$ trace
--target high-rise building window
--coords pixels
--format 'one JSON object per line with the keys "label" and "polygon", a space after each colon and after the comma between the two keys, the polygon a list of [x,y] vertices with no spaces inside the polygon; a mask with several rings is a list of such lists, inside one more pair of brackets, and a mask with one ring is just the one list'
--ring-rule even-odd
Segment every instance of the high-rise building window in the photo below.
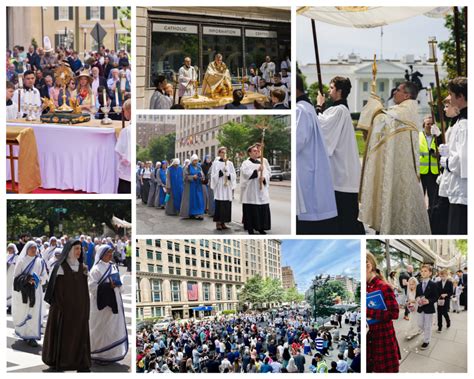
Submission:
{"label": "high-rise building window", "polygon": [[181,295],[180,286],[181,282],[179,281],[171,281],[171,298],[173,302],[177,302],[181,301]]}
{"label": "high-rise building window", "polygon": [[157,279],[152,279],[151,282],[151,287],[152,295],[151,297],[153,302],[161,302],[162,300],[162,281]]}

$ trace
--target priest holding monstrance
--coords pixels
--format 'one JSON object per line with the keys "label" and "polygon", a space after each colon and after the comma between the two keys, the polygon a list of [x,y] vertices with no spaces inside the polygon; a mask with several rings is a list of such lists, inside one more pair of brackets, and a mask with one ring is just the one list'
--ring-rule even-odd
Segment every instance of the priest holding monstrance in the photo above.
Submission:
{"label": "priest holding monstrance", "polygon": [[227,96],[231,95],[232,91],[232,86],[230,73],[225,63],[223,63],[223,58],[221,54],[216,54],[213,62],[209,64],[204,77],[202,85],[202,95],[210,97],[219,96],[217,97]]}
{"label": "priest holding monstrance", "polygon": [[400,83],[394,94],[395,105],[385,110],[380,99],[375,93],[375,86],[376,66],[374,60],[373,71],[372,93],[367,104],[363,107],[357,128],[368,131],[361,178],[359,219],[380,234],[431,234],[428,216],[419,174],[419,133],[421,126],[419,119],[417,98],[418,92],[417,86],[411,82]]}

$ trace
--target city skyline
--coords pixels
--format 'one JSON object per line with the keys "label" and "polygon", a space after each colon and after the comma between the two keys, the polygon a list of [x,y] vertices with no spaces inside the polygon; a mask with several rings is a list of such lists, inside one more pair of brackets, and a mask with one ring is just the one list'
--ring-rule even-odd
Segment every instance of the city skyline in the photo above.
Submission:
{"label": "city skyline", "polygon": [[[281,247],[281,259],[282,265],[289,265],[293,269],[296,284],[299,292],[304,292],[309,286],[316,275],[344,275],[360,281],[361,274],[360,269],[360,240],[301,240],[283,239]],[[304,260],[301,256],[303,251],[307,253]],[[314,258],[309,259],[309,255],[314,255]]]}

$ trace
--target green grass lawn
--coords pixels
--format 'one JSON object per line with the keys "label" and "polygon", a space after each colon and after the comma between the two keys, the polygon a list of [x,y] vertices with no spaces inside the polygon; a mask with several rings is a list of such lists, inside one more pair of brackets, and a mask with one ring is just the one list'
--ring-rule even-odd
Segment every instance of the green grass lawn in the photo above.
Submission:
{"label": "green grass lawn", "polygon": [[359,154],[360,157],[362,157],[364,153],[365,149],[365,145],[366,145],[364,140],[362,130],[361,132],[360,130],[355,132],[357,143]]}

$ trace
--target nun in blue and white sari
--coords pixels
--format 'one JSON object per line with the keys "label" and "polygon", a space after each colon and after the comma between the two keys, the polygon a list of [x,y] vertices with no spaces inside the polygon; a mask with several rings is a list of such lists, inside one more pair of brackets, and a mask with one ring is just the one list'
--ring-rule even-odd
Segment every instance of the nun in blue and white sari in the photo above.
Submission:
{"label": "nun in blue and white sari", "polygon": [[18,258],[18,250],[15,244],[11,243],[7,247],[7,303],[8,313],[10,313],[11,309],[13,286],[14,274],[16,262]]}
{"label": "nun in blue and white sari", "polygon": [[126,355],[128,351],[128,335],[121,290],[122,285],[118,268],[112,261],[113,255],[113,250],[108,244],[100,247],[96,255],[95,263],[89,274],[89,279],[88,283],[89,287],[91,304],[90,309],[90,320],[91,358],[96,361],[103,363],[110,363],[122,360]]}
{"label": "nun in blue and white sari", "polygon": [[41,318],[43,298],[43,292],[42,287],[47,281],[47,276],[46,264],[39,254],[38,248],[35,241],[29,241],[23,248],[19,256],[15,265],[12,301],[12,316],[16,335],[27,342],[30,346],[34,347],[38,346],[36,341],[41,339]]}

